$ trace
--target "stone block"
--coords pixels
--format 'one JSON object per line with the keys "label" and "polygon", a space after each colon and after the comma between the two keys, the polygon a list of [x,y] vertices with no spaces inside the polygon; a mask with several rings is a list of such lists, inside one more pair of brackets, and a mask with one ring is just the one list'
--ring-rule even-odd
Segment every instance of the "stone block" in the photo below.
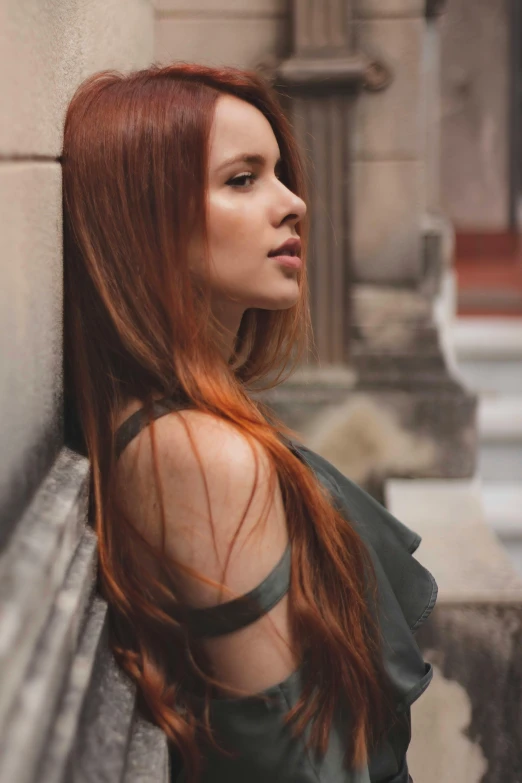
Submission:
{"label": "stone block", "polygon": [[424,17],[426,5],[426,0],[384,0],[353,0],[353,12],[355,18],[366,18],[370,17],[385,18]]}
{"label": "stone block", "polygon": [[352,343],[369,351],[387,353],[423,352],[437,347],[438,343],[432,319],[432,305],[429,299],[414,290],[388,286],[376,286],[360,284],[353,286],[351,300]]}
{"label": "stone block", "polygon": [[96,549],[96,538],[91,530],[86,529],[75,554],[62,587],[57,593],[49,619],[35,648],[33,657],[25,674],[23,683],[17,694],[0,742],[0,782],[30,783],[34,781],[39,757],[52,724],[55,709],[62,690],[63,684],[74,654],[86,606],[93,590]]}
{"label": "stone block", "polygon": [[148,65],[153,57],[153,8],[148,0],[93,0],[87,3],[79,0],[63,3],[43,3],[38,0],[6,0],[0,27],[0,115],[9,120],[0,124],[0,156],[33,155],[58,156],[61,152],[63,115],[68,101],[79,82],[94,71],[109,68],[125,70]]}
{"label": "stone block", "polygon": [[353,147],[355,159],[415,160],[423,156],[423,140],[425,101],[423,75],[423,44],[425,32],[425,23],[423,19],[374,19],[356,23],[357,49],[390,67],[393,77],[391,83],[386,89],[376,92],[364,92],[356,102]]}
{"label": "stone block", "polygon": [[258,16],[285,15],[290,12],[290,0],[192,0],[153,0],[153,5],[157,11],[169,13],[169,12],[186,15],[206,13],[218,16],[225,14],[237,14],[241,16],[254,15]]}
{"label": "stone block", "polygon": [[307,445],[328,459],[353,480],[366,486],[378,486],[388,477],[422,478],[467,477],[474,474],[476,437],[474,415],[474,399],[466,396],[459,391],[419,389],[401,390],[371,388],[361,389],[356,387],[353,392],[345,394],[344,400],[325,402],[322,408],[314,410],[308,407],[308,418],[302,418],[301,431]]}
{"label": "stone block", "polygon": [[235,18],[220,19],[200,17],[196,18],[184,18],[164,17],[156,20],[156,60],[164,64],[175,61],[183,61],[198,62],[210,65],[227,65],[252,69],[266,59],[275,56],[282,56],[287,52],[289,33],[285,21],[278,18]]}
{"label": "stone block", "polygon": [[87,500],[87,461],[64,449],[23,517],[19,522],[0,560],[0,665],[3,675],[0,696],[0,729],[5,724],[34,652],[37,641],[47,623],[83,529]]}
{"label": "stone block", "polygon": [[3,450],[0,470],[0,544],[4,542],[14,522],[22,512],[53,462],[61,444],[62,328],[62,304],[61,169],[57,163],[2,162],[0,166],[0,219],[3,259],[0,292],[0,354],[2,358],[0,373],[0,407],[2,411],[0,434]]}
{"label": "stone block", "polygon": [[355,281],[386,284],[416,283],[422,274],[422,246],[421,227],[424,204],[424,165],[420,162],[410,161],[358,160],[352,164],[352,184],[351,189],[353,210],[352,229],[353,256],[352,269]]}

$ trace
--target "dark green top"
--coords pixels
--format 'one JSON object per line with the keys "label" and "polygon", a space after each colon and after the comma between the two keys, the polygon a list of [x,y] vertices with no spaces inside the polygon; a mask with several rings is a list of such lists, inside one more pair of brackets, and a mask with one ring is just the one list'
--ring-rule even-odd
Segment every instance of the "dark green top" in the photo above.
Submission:
{"label": "dark green top", "polygon": [[[284,681],[261,692],[272,697],[269,705],[253,697],[211,700],[211,720],[221,744],[238,752],[238,758],[231,760],[212,750],[206,753],[206,770],[201,783],[336,783],[408,783],[406,753],[410,740],[410,706],[426,689],[432,678],[432,668],[423,659],[412,634],[430,615],[436,600],[437,586],[432,575],[411,556],[420,544],[420,537],[396,519],[381,505],[341,473],[325,459],[296,441],[280,435],[281,439],[298,458],[309,467],[329,492],[332,501],[365,542],[374,565],[378,584],[379,618],[383,641],[384,664],[391,683],[397,719],[386,738],[372,754],[368,767],[359,771],[345,769],[343,763],[343,707],[339,709],[331,730],[328,749],[324,757],[318,758],[304,746],[308,733],[295,740],[283,722],[284,714],[300,700],[302,668],[296,670]],[[262,583],[246,595],[215,607],[189,610],[187,621],[193,633],[207,637],[225,634],[254,622],[277,603],[289,589],[291,561],[289,545],[280,561]],[[148,423],[142,408],[132,415],[121,425],[116,434],[117,456]],[[178,400],[164,399],[153,404],[152,418],[156,419],[172,411],[189,407]],[[184,773],[174,763],[172,783],[185,783]]]}

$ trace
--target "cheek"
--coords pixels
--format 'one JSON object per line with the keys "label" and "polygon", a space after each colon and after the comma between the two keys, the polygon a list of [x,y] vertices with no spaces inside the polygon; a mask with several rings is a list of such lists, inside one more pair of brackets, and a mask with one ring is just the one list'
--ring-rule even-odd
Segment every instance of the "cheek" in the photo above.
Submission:
{"label": "cheek", "polygon": [[260,244],[260,210],[255,208],[253,203],[236,195],[234,199],[223,197],[213,199],[209,205],[208,218],[208,233],[211,252],[217,258],[224,252],[230,257],[252,249]]}

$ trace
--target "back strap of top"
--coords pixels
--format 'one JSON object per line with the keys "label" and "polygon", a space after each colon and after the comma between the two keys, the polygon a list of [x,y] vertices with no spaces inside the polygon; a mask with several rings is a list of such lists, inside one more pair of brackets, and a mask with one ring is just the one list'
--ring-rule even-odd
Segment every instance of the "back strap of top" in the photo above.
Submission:
{"label": "back strap of top", "polygon": [[[279,602],[288,591],[290,585],[291,567],[291,546],[289,542],[280,560],[264,580],[251,591],[235,599],[215,606],[202,608],[181,608],[177,606],[171,613],[187,627],[192,635],[203,638],[209,638],[227,634],[249,625],[259,619]],[[118,458],[130,441],[149,424],[150,420],[142,408],[135,412],[121,424],[115,434],[116,459]],[[152,404],[151,419],[155,420],[171,412],[189,407],[190,405],[178,399],[164,398]]]}
{"label": "back strap of top", "polygon": [[[127,418],[118,428],[115,434],[115,449],[116,459],[118,459],[123,451],[130,442],[135,437],[150,423],[149,418],[146,414],[144,408],[141,408]],[[152,402],[151,419],[155,420],[173,411],[181,410],[190,406],[180,399],[168,398],[163,398]]]}

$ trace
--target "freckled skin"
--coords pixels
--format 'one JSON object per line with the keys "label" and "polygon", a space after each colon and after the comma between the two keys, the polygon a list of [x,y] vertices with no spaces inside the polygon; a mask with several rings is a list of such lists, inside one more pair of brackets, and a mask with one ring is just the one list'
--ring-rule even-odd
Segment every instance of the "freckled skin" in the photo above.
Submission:
{"label": "freckled skin", "polygon": [[[306,213],[306,204],[279,180],[277,162],[280,156],[279,146],[269,122],[260,111],[250,104],[233,96],[224,95],[218,98],[209,143],[208,192],[207,211],[210,254],[210,275],[213,297],[213,308],[220,321],[235,332],[245,310],[253,307],[271,310],[291,308],[298,300],[300,271],[283,267],[273,258],[267,257],[268,252],[276,248],[288,239],[297,236],[296,226]],[[225,161],[240,154],[255,154],[264,156],[266,163],[248,163],[241,161],[222,167]],[[197,237],[193,245],[192,266],[197,272],[201,267],[202,252]]]}

